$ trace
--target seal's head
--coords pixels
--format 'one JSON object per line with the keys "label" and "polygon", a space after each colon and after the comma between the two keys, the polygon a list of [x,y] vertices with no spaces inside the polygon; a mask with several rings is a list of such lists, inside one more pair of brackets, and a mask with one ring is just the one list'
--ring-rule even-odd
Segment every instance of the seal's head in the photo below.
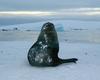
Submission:
{"label": "seal's head", "polygon": [[57,32],[56,31],[53,23],[48,22],[44,24],[41,30],[40,34],[38,38],[38,41],[47,42],[49,42],[51,44],[57,43],[58,45],[58,39]]}
{"label": "seal's head", "polygon": [[50,32],[54,32],[55,30],[54,24],[52,23],[48,22],[44,24],[41,30],[41,31],[49,33]]}

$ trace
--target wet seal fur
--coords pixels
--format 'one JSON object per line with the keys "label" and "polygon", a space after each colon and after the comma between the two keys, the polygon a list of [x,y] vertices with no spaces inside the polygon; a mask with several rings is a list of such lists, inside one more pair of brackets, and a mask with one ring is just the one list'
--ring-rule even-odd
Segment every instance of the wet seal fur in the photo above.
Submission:
{"label": "wet seal fur", "polygon": [[28,57],[29,64],[33,66],[56,66],[63,63],[72,63],[70,62],[76,63],[77,59],[78,60],[77,58],[65,59],[61,59],[58,57],[59,47],[59,43],[57,33],[53,24],[49,22],[48,22],[44,24],[42,28],[39,36],[37,40],[32,46],[29,50],[28,54],[27,58]]}

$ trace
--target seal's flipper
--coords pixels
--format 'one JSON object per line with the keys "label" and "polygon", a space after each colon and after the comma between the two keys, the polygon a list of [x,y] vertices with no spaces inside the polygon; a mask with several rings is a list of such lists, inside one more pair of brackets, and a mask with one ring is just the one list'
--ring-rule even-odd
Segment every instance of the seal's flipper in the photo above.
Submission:
{"label": "seal's flipper", "polygon": [[79,60],[76,58],[71,58],[69,59],[62,59],[60,60],[62,64],[63,63],[77,63],[75,62]]}

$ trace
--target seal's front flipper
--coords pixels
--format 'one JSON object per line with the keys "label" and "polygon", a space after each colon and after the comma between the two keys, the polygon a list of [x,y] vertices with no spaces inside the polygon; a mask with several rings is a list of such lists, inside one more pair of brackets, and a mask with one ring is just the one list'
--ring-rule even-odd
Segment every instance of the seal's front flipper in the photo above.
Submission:
{"label": "seal's front flipper", "polygon": [[72,58],[68,59],[61,59],[61,63],[76,63],[77,60],[78,62],[78,59],[76,58]]}

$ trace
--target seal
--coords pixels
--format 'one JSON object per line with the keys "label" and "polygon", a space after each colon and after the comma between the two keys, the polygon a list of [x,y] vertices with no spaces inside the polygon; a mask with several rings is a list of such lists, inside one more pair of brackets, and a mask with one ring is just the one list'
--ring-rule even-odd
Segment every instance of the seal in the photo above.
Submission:
{"label": "seal", "polygon": [[32,46],[29,50],[28,54],[27,58],[28,57],[29,64],[33,66],[56,66],[63,63],[71,63],[69,62],[77,63],[75,62],[79,59],[76,58],[66,59],[61,59],[58,57],[59,47],[59,43],[57,33],[56,31],[53,23],[48,22],[44,24],[42,28],[39,36],[37,40]]}

